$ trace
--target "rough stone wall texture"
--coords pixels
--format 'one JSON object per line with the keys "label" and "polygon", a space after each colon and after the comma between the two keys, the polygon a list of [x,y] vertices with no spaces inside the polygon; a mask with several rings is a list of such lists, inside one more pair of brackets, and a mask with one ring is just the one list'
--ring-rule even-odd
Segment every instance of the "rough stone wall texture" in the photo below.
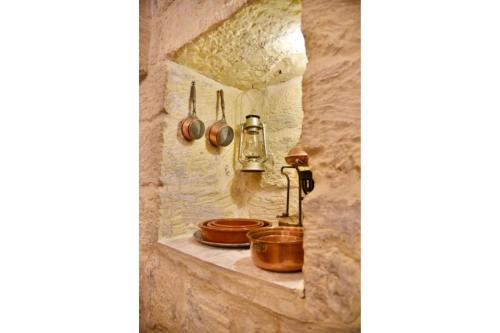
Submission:
{"label": "rough stone wall texture", "polygon": [[[302,105],[302,77],[300,76],[283,83],[268,86],[263,89],[258,103],[262,103],[261,119],[266,123],[266,128],[269,152],[269,159],[266,163],[266,172],[257,175],[241,173],[235,178],[235,182],[247,182],[244,192],[248,199],[247,203],[250,216],[266,219],[272,221],[276,220],[276,216],[285,211],[286,190],[286,179],[281,173],[281,167],[285,165],[284,157],[290,149],[298,143],[301,132],[303,116]],[[289,172],[291,183],[290,206],[290,214],[297,213],[298,198],[296,193],[297,183],[297,175]]]}
{"label": "rough stone wall texture", "polygon": [[266,86],[288,81],[304,72],[307,61],[304,51],[303,37],[300,31],[300,14],[301,8],[300,1],[292,0],[253,0],[215,30],[200,36],[194,43],[184,46],[173,55],[173,59],[177,62],[192,68],[209,77],[213,78],[218,82],[244,90],[255,88],[262,88]]}
{"label": "rough stone wall texture", "polygon": [[140,36],[139,41],[140,45],[139,50],[139,80],[141,81],[145,78],[147,74],[148,64],[149,46],[150,38],[150,26],[151,14],[149,8],[149,1],[140,1],[139,6],[139,34]]}
{"label": "rough stone wall texture", "polygon": [[180,1],[166,0],[140,0],[140,58],[141,58],[139,71],[142,78],[140,85],[140,227],[140,325],[142,332],[147,332],[156,325],[151,320],[151,311],[162,304],[154,304],[151,297],[160,286],[155,285],[154,277],[160,260],[157,250],[158,230],[160,218],[160,198],[159,193],[163,186],[160,177],[163,139],[162,135],[164,120],[167,114],[163,111],[167,70],[167,54],[177,49],[192,40],[200,34],[228,18],[244,4],[247,0],[213,0],[209,1],[187,0]]}
{"label": "rough stone wall texture", "polygon": [[204,122],[206,129],[216,121],[216,112],[221,120],[221,111],[217,111],[216,105],[217,101],[216,91],[223,88],[224,94],[226,120],[231,127],[236,128],[236,119],[238,104],[238,98],[242,92],[237,89],[225,86],[181,65],[169,62],[168,67],[165,107],[166,114],[163,132],[163,151],[161,179],[166,186],[161,190],[161,207],[162,211],[160,235],[166,237],[174,236],[195,230],[198,223],[206,219],[215,218],[223,216],[244,216],[248,215],[246,207],[235,203],[229,190],[235,174],[233,159],[234,155],[234,144],[224,147],[217,148],[212,146],[205,137],[189,142],[180,135],[179,123],[188,116],[188,103],[191,81],[196,81],[196,108],[197,116]]}
{"label": "rough stone wall texture", "polygon": [[174,250],[162,247],[160,260],[153,278],[154,284],[161,287],[152,295],[152,301],[155,305],[148,314],[152,326],[148,327],[148,332],[233,332],[237,333],[254,332],[283,332],[298,333],[357,332],[338,323],[314,321],[313,309],[307,307],[306,300],[294,292],[261,283],[250,277],[244,278],[230,271],[216,269],[212,266],[191,257],[177,254]]}
{"label": "rough stone wall texture", "polygon": [[[163,130],[162,166],[160,180],[165,185],[160,189],[161,208],[160,237],[171,237],[192,232],[197,229],[197,224],[207,219],[225,217],[257,217],[274,221],[278,212],[284,211],[285,179],[280,173],[280,168],[285,164],[283,157],[289,149],[299,141],[302,125],[301,77],[257,91],[244,92],[232,87],[225,86],[186,67],[172,62],[168,62],[165,107],[166,115]],[[207,128],[216,121],[216,89],[223,89],[226,109],[226,121],[236,130],[234,142],[227,147],[215,148],[204,138],[188,142],[182,138],[179,129],[179,122],[188,115],[188,99],[191,81],[196,81],[197,114]],[[251,174],[239,172],[240,165],[237,161],[239,132],[238,126],[252,110],[257,111],[261,118],[267,125],[267,135],[270,154],[270,159],[266,166],[267,172],[260,174]],[[296,199],[293,192],[292,210],[296,210]],[[217,120],[222,116],[219,110]]]}
{"label": "rough stone wall texture", "polygon": [[[140,38],[149,38],[149,43],[140,41],[141,54],[148,59],[146,66],[140,65],[145,72],[140,88],[140,286],[141,332],[360,332],[359,259],[359,210],[360,202],[359,187],[360,169],[359,146],[359,80],[360,14],[359,1],[325,0],[303,0],[302,29],[305,37],[309,61],[303,84],[304,123],[301,143],[310,154],[317,187],[307,198],[305,204],[305,299],[299,299],[281,293],[277,289],[239,280],[225,272],[215,271],[210,266],[193,262],[157,246],[160,217],[160,194],[165,186],[161,178],[161,164],[163,153],[163,127],[168,116],[163,110],[168,68],[167,54],[177,49],[203,32],[212,29],[237,11],[246,1],[214,0],[153,1],[143,0],[141,4],[141,25],[146,25]],[[142,16],[144,1],[147,14]]]}
{"label": "rough stone wall texture", "polygon": [[314,307],[319,320],[336,318],[352,327],[358,327],[360,319],[360,2],[356,0],[303,0],[302,26],[309,62],[304,76],[303,85],[304,122],[301,143],[310,156],[311,166],[315,173],[316,189],[306,198],[303,208],[308,217],[304,220],[305,232],[305,264],[304,269],[306,297],[310,306]]}

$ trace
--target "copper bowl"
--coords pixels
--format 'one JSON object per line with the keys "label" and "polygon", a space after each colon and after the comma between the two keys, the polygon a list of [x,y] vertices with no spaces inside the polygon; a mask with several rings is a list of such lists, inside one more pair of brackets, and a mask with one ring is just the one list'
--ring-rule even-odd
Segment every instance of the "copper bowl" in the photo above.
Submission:
{"label": "copper bowl", "polygon": [[219,220],[214,220],[207,223],[207,226],[211,227],[222,228],[243,228],[262,227],[265,225],[264,221],[248,219],[221,219]]}
{"label": "copper bowl", "polygon": [[[254,219],[240,218],[227,218],[225,219],[216,219],[203,222],[199,224],[200,229],[204,240],[216,243],[233,244],[237,244],[248,243],[247,233],[254,229],[264,227],[268,227],[272,225],[272,223],[267,221]],[[230,227],[225,227],[213,226],[216,221],[218,224],[233,225]],[[246,224],[247,226],[240,226]],[[239,223],[240,227],[237,227]]]}
{"label": "copper bowl", "polygon": [[309,158],[307,153],[301,147],[297,145],[291,149],[285,157],[285,161],[290,165],[308,165],[308,162]]}
{"label": "copper bowl", "polygon": [[285,161],[290,165],[307,165],[308,163],[308,156],[298,155],[290,155],[285,157]]}
{"label": "copper bowl", "polygon": [[271,228],[267,228],[261,228],[250,231],[247,235],[251,243],[251,256],[253,261],[256,266],[266,270],[281,272],[286,272],[301,271],[303,264],[303,227],[281,227]]}

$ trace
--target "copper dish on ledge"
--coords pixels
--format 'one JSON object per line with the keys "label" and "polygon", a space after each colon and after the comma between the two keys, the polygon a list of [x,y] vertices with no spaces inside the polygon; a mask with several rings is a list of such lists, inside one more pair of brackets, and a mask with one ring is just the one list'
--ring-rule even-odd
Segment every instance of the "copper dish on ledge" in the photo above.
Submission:
{"label": "copper dish on ledge", "polygon": [[247,233],[252,230],[259,228],[272,226],[272,223],[267,221],[254,219],[242,218],[225,218],[223,219],[216,219],[203,222],[199,224],[203,240],[210,242],[228,244],[235,244],[248,243]]}
{"label": "copper dish on ledge", "polygon": [[267,227],[253,230],[248,232],[247,236],[251,243],[251,256],[254,263],[257,267],[267,270],[279,272],[286,272],[301,271],[303,264],[303,227],[281,227],[271,228]]}
{"label": "copper dish on ledge", "polygon": [[248,248],[250,247],[250,243],[248,241],[245,243],[232,244],[222,243],[218,243],[207,241],[202,238],[201,232],[200,230],[196,230],[193,234],[194,239],[200,243],[208,246],[221,248],[232,249]]}
{"label": "copper dish on ledge", "polygon": [[216,220],[212,220],[211,222],[207,223],[207,226],[211,227],[224,228],[245,228],[262,227],[265,225],[264,221],[249,219],[220,219]]}

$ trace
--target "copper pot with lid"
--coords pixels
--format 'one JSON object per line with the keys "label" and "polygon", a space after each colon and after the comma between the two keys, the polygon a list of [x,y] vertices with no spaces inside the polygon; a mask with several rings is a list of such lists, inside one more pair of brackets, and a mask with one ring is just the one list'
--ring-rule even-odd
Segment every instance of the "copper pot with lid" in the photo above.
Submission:
{"label": "copper pot with lid", "polygon": [[195,81],[192,81],[189,100],[189,116],[181,121],[180,127],[182,136],[188,141],[196,140],[202,137],[205,130],[204,124],[201,120],[197,118],[196,111],[196,96]]}
{"label": "copper pot with lid", "polygon": [[217,90],[217,108],[219,105],[219,100],[222,112],[222,119],[216,122],[210,126],[207,134],[209,142],[216,147],[224,147],[229,145],[233,140],[234,136],[234,132],[232,128],[227,123],[225,117],[225,107],[223,90]]}

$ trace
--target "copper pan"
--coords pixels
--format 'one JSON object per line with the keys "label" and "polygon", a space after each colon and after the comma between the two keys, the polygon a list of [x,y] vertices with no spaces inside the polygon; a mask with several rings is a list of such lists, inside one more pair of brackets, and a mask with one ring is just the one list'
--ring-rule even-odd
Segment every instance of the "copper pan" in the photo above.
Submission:
{"label": "copper pan", "polygon": [[208,225],[209,223],[214,222],[223,222],[232,223],[228,221],[233,221],[233,223],[247,223],[255,221],[262,222],[263,226],[267,227],[272,225],[272,223],[267,221],[261,220],[252,219],[234,218],[228,218],[226,219],[216,219],[203,222],[199,224],[200,229],[202,234],[202,238],[207,241],[218,243],[234,244],[243,243],[248,243],[247,233],[251,230],[258,228],[262,228],[258,225],[252,225],[239,227],[217,227]]}
{"label": "copper pan", "polygon": [[247,235],[251,243],[251,256],[253,261],[256,266],[266,270],[281,272],[286,272],[301,271],[303,264],[303,228],[299,227],[278,227],[276,228],[261,228],[250,231]]}
{"label": "copper pan", "polygon": [[196,140],[202,137],[205,130],[204,124],[201,120],[197,118],[196,113],[196,98],[195,81],[192,81],[190,93],[189,104],[189,116],[181,121],[180,125],[181,131],[182,136],[188,141]]}
{"label": "copper pan", "polygon": [[232,128],[227,124],[225,117],[225,108],[223,90],[217,90],[217,107],[220,99],[220,103],[222,112],[222,119],[218,121],[211,125],[207,133],[208,139],[211,144],[216,147],[224,147],[230,144],[233,140],[234,136],[234,132]]}

